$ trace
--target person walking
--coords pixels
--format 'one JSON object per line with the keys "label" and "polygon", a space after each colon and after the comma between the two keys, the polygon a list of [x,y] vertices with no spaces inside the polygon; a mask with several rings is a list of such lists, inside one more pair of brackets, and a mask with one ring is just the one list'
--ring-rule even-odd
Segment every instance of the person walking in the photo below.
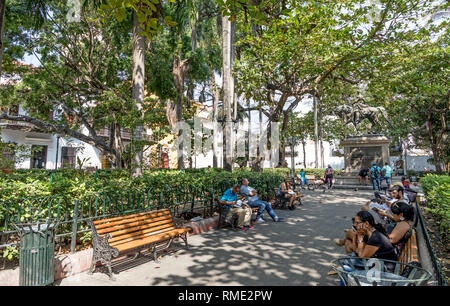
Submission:
{"label": "person walking", "polygon": [[332,187],[332,183],[333,179],[334,169],[330,166],[332,165],[328,165],[328,166],[325,170],[325,183],[327,183],[329,184],[328,188],[331,189]]}

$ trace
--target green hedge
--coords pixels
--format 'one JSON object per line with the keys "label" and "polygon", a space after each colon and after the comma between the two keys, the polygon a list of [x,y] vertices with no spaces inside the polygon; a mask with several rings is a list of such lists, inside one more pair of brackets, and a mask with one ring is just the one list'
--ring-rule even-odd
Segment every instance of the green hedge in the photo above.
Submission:
{"label": "green hedge", "polygon": [[[304,170],[306,175],[313,175],[319,178],[323,178],[324,177],[325,169],[326,168],[296,168],[296,174],[299,174],[301,170],[302,169]],[[344,171],[341,169],[334,169],[334,171],[335,175],[339,175]]]}
{"label": "green hedge", "polygon": [[435,217],[435,221],[439,224],[440,231],[445,237],[450,237],[450,175],[434,175],[430,174],[420,178],[420,182],[423,186],[423,190],[428,201],[428,206],[426,209],[430,211],[433,215]]}
{"label": "green hedge", "polygon": [[223,169],[206,168],[202,169],[172,170],[155,170],[145,171],[141,178],[131,178],[127,170],[99,170],[95,173],[66,169],[49,171],[43,170],[18,170],[10,174],[0,173],[0,201],[13,200],[18,198],[39,197],[57,195],[72,199],[83,199],[102,193],[113,193],[127,192],[133,189],[140,190],[148,188],[159,190],[171,188],[205,190],[210,191],[213,187],[217,192],[222,192],[236,183],[240,183],[242,178],[247,177],[251,185],[260,191],[261,195],[266,198],[270,195],[273,188],[278,186],[289,173],[289,169],[267,169],[259,173],[252,172],[248,169],[237,169],[232,173],[221,170]]}

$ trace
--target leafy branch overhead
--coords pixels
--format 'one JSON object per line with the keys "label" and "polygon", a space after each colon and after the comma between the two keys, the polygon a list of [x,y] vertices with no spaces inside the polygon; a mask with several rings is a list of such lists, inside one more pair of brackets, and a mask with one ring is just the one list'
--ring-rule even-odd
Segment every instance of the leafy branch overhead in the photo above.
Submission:
{"label": "leafy branch overhead", "polygon": [[[99,14],[103,23],[107,22],[107,17],[113,15],[120,22],[124,21],[127,15],[127,10],[131,8],[137,15],[140,26],[142,30],[141,34],[146,36],[150,41],[159,29],[160,30],[158,13],[161,9],[162,1],[158,0],[107,0],[105,4],[100,5]],[[164,16],[164,23],[167,25],[172,26],[176,25],[171,16]],[[176,0],[170,0],[167,2],[176,2]]]}

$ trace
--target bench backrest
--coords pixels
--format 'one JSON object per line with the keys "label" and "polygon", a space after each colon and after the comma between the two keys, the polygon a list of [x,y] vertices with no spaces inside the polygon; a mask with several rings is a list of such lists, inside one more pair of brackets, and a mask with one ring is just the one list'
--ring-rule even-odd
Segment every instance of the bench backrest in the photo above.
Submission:
{"label": "bench backrest", "polygon": [[109,234],[113,237],[109,239],[109,242],[126,241],[132,241],[136,237],[143,234],[159,233],[171,230],[175,228],[172,217],[168,209],[161,209],[163,210],[158,210],[146,212],[100,220],[93,221],[93,223],[98,234]]}
{"label": "bench backrest", "polygon": [[416,235],[416,231],[414,228],[412,231],[411,237],[408,239],[399,255],[398,260],[399,262],[406,263],[412,262],[414,261],[419,262],[419,256],[418,252]]}

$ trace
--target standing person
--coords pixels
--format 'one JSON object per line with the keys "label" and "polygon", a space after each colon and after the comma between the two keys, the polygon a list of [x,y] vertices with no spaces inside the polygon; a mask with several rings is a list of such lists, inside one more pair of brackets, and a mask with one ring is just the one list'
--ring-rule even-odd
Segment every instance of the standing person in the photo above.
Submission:
{"label": "standing person", "polygon": [[364,179],[366,187],[368,184],[368,174],[369,170],[368,168],[364,168],[362,169],[361,169],[358,175],[359,183],[361,186],[362,184],[363,179]]}
{"label": "standing person", "polygon": [[334,169],[330,166],[332,165],[328,165],[328,166],[325,170],[325,183],[329,182],[329,189],[333,188],[332,187],[332,183],[333,179]]}
{"label": "standing person", "polygon": [[301,185],[303,186],[307,185],[308,181],[305,175],[305,173],[304,169],[301,169],[300,175],[301,177]]}
{"label": "standing person", "polygon": [[376,190],[375,184],[375,182],[377,186],[377,190],[380,191],[380,182],[381,172],[381,168],[377,166],[378,165],[374,162],[369,172],[370,173],[373,187],[373,190]]}
{"label": "standing person", "polygon": [[390,188],[391,181],[393,170],[390,166],[388,162],[387,161],[381,170],[383,176],[382,180],[386,180],[386,183],[389,190]]}
{"label": "standing person", "polygon": [[284,221],[284,218],[278,217],[274,211],[269,203],[263,201],[259,198],[255,189],[249,186],[248,178],[242,178],[242,185],[240,191],[246,198],[249,206],[253,208],[258,207],[257,219],[256,222],[259,223],[263,223],[265,222],[262,216],[265,209],[269,215],[270,215],[274,222],[280,222]]}

